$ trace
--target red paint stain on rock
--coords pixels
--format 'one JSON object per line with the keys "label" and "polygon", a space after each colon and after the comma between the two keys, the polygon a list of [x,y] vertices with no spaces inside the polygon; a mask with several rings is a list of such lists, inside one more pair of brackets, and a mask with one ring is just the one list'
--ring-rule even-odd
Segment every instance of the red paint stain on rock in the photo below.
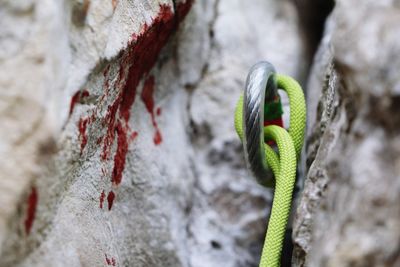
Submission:
{"label": "red paint stain on rock", "polygon": [[118,136],[117,139],[117,149],[114,158],[114,164],[111,181],[113,184],[118,185],[121,183],[122,179],[122,173],[124,169],[125,165],[126,157],[128,150],[128,146],[127,131],[126,127],[123,127],[122,123],[119,121],[117,125],[116,131]]}
{"label": "red paint stain on rock", "polygon": [[80,118],[79,123],[78,121],[79,136],[81,139],[81,144],[80,149],[81,149],[80,153],[82,154],[83,150],[87,144],[88,138],[86,133],[86,129],[89,122],[90,122],[90,118]]}
{"label": "red paint stain on rock", "polygon": [[[146,77],[156,62],[161,49],[164,47],[172,33],[176,30],[179,23],[189,11],[192,1],[188,1],[177,6],[177,15],[174,15],[170,6],[161,4],[159,12],[150,25],[144,25],[142,32],[134,37],[126,52],[121,56],[119,73],[115,87],[120,89],[120,92],[115,100],[108,108],[106,116],[102,124],[107,127],[107,131],[103,139],[103,149],[101,157],[103,161],[110,158],[110,153],[115,137],[117,131],[119,136],[123,134],[128,134],[127,130],[122,131],[121,127],[126,128],[129,122],[130,116],[130,111],[136,97],[136,89],[143,77]],[[123,169],[121,158],[127,155],[122,152],[128,149],[121,147],[115,152],[120,154],[113,158],[119,161],[115,165],[119,168],[114,168],[118,174]],[[161,134],[156,134],[156,143],[161,142]],[[123,142],[126,146],[129,142]]]}
{"label": "red paint stain on rock", "polygon": [[35,186],[31,186],[31,191],[27,199],[27,209],[25,221],[24,220],[25,230],[26,234],[29,235],[35,218],[37,204],[38,202],[38,195],[37,190]]}
{"label": "red paint stain on rock", "polygon": [[[149,73],[158,59],[158,55],[169,39],[171,35],[176,29],[179,23],[179,22],[174,15],[170,6],[166,5],[160,5],[160,11],[153,21],[151,25],[145,24],[141,34],[133,36],[133,45],[131,45],[125,57],[122,61],[122,64],[127,64],[132,63],[128,68],[126,82],[122,90],[122,99],[120,107],[120,115],[128,122],[130,115],[130,109],[135,100],[136,93],[136,89],[141,79]],[[182,11],[181,18],[182,20],[184,16],[189,11],[192,1],[187,1],[186,3],[178,5],[178,9],[181,10],[186,10],[186,13]],[[122,67],[120,73],[121,73],[126,69]],[[184,9],[180,6],[187,6]]]}
{"label": "red paint stain on rock", "polygon": [[115,197],[115,193],[112,191],[110,191],[107,197],[108,205],[108,209],[111,210],[111,208],[112,208]]}
{"label": "red paint stain on rock", "polygon": [[105,198],[105,191],[103,190],[100,195],[100,202],[99,206],[100,204],[100,209],[104,208],[103,207],[103,205]]}
{"label": "red paint stain on rock", "polygon": [[132,142],[135,138],[136,140],[137,135],[138,137],[138,132],[134,131],[131,135],[129,141]]}
{"label": "red paint stain on rock", "polygon": [[153,114],[154,104],[154,100],[153,96],[154,90],[155,81],[154,76],[151,76],[145,81],[142,92],[141,97],[145,105],[148,112],[152,114]]}
{"label": "red paint stain on rock", "polygon": [[103,139],[103,150],[101,155],[101,159],[103,160],[107,160],[110,158],[110,154],[115,135],[117,125],[116,121],[117,121],[116,115],[118,108],[119,102],[118,98],[117,98],[114,103],[111,104],[107,109],[107,113],[105,117],[103,122],[103,126],[107,126],[107,130],[105,135]]}
{"label": "red paint stain on rock", "polygon": [[105,256],[106,264],[110,266],[116,266],[116,261],[114,257],[108,258],[107,254],[105,254]]}
{"label": "red paint stain on rock", "polygon": [[[101,124],[108,129],[102,139],[103,146],[101,156],[101,160],[105,161],[111,158],[111,151],[116,138],[117,140],[117,145],[114,157],[114,162],[111,180],[113,185],[119,185],[122,180],[122,176],[125,166],[129,143],[137,137],[137,132],[131,132],[129,125],[130,113],[136,97],[137,88],[142,78],[146,79],[142,94],[142,98],[152,117],[152,123],[157,131],[153,138],[155,144],[160,144],[162,141],[162,137],[155,119],[153,94],[154,88],[154,77],[148,77],[151,70],[157,61],[160,51],[166,44],[172,34],[177,28],[181,20],[185,17],[189,10],[193,1],[190,0],[177,5],[176,13],[174,14],[170,5],[160,5],[159,12],[150,25],[145,24],[140,34],[134,34],[126,52],[121,55],[118,77],[113,86],[109,86],[108,69],[103,73],[105,78],[104,88],[115,88],[119,91],[117,96],[113,102],[108,106],[106,114]],[[110,191],[107,197],[108,205],[109,209],[111,209],[115,196],[114,192]],[[156,111],[156,114],[161,113],[161,109],[160,112]]]}
{"label": "red paint stain on rock", "polygon": [[83,101],[83,99],[89,96],[89,92],[86,90],[80,91],[82,90],[80,90],[73,95],[71,99],[70,106],[69,117],[72,114],[76,104],[82,101]]}
{"label": "red paint stain on rock", "polygon": [[154,136],[153,139],[154,144],[157,145],[161,144],[162,140],[162,137],[160,132],[157,128]]}
{"label": "red paint stain on rock", "polygon": [[162,136],[155,118],[154,105],[154,96],[153,98],[155,81],[153,76],[149,76],[151,77],[148,77],[144,84],[141,96],[141,98],[145,104],[147,110],[150,114],[152,123],[155,129],[155,133],[153,138],[154,144],[159,145],[162,141]]}
{"label": "red paint stain on rock", "polygon": [[159,106],[156,111],[156,115],[159,116],[161,116],[162,112],[161,108]]}
{"label": "red paint stain on rock", "polygon": [[123,90],[123,99],[120,108],[121,115],[126,120],[128,120],[130,115],[130,109],[135,99],[136,89],[143,76],[148,74],[156,62],[159,54],[161,50],[165,45],[171,35],[177,27],[178,22],[175,18],[170,6],[166,5],[161,5],[160,10],[157,16],[153,21],[151,25],[145,25],[141,34],[140,34],[134,38],[134,43],[128,53],[128,57],[129,61],[134,63],[129,68],[127,81]]}

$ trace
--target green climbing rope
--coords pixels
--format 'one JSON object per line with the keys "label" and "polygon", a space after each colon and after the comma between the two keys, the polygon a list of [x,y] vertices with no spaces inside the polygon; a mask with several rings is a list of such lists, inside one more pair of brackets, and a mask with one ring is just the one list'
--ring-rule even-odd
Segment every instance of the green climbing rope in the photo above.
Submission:
{"label": "green climbing rope", "polygon": [[[293,190],[295,181],[297,160],[298,161],[303,143],[306,120],[306,109],[304,95],[300,86],[295,80],[288,76],[278,74],[276,75],[278,87],[286,92],[289,98],[290,112],[290,125],[288,131],[281,127],[275,125],[271,125],[264,128],[265,141],[272,140],[277,144],[279,155],[265,142],[265,147],[266,161],[273,171],[275,179],[275,192],[267,231],[259,267],[275,267],[280,265],[280,259],[285,231],[289,215]],[[237,104],[235,112],[235,128],[241,140],[243,140],[243,96],[241,96]]]}

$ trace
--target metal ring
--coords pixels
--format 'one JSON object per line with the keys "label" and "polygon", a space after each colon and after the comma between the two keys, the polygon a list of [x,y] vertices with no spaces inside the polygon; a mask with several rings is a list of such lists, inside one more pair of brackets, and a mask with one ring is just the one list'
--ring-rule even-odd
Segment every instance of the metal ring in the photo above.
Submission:
{"label": "metal ring", "polygon": [[276,71],[272,64],[265,61],[263,61],[256,64],[251,68],[246,80],[245,90],[244,94],[243,115],[244,139],[243,142],[245,157],[248,167],[259,182],[263,184],[269,184],[273,176],[265,161],[264,138],[264,105],[265,101],[274,100],[277,95],[277,84],[275,75]]}

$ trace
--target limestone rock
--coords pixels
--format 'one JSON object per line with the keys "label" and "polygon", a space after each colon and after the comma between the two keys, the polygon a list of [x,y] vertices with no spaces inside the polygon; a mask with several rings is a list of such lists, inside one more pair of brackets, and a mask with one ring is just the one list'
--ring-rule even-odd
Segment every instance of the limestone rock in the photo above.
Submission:
{"label": "limestone rock", "polygon": [[[308,86],[308,102],[311,116],[307,150],[308,174],[294,224],[294,240],[296,247],[293,260],[294,266],[400,266],[399,248],[400,224],[400,184],[399,175],[400,171],[399,106],[400,77],[397,72],[400,66],[400,60],[396,56],[400,51],[399,39],[400,12],[398,0],[381,2],[367,1],[360,5],[359,1],[337,1],[334,11],[329,20],[322,43],[315,59]],[[319,95],[318,105],[315,99]]]}
{"label": "limestone rock", "polygon": [[233,130],[233,111],[250,65],[266,58],[276,65],[279,72],[301,78],[305,76],[304,44],[298,29],[298,19],[294,4],[289,1],[258,0],[249,2],[225,0],[196,1],[186,0],[111,0],[107,1],[79,0],[62,1],[38,0],[22,1],[6,0],[0,3],[0,72],[1,104],[0,220],[1,266],[233,266],[257,266],[271,200],[271,192],[257,185],[245,169],[239,140]]}

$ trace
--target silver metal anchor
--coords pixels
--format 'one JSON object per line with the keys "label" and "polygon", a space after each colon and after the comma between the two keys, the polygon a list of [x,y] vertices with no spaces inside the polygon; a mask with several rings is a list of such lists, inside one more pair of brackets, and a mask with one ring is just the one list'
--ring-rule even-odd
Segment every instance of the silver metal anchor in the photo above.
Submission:
{"label": "silver metal anchor", "polygon": [[277,89],[277,83],[275,75],[276,72],[274,66],[265,60],[256,64],[251,68],[246,80],[243,104],[243,120],[244,134],[243,143],[245,158],[248,167],[256,178],[260,184],[270,185],[274,183],[273,176],[265,160],[264,139],[264,107],[265,101],[273,101],[278,94]]}

